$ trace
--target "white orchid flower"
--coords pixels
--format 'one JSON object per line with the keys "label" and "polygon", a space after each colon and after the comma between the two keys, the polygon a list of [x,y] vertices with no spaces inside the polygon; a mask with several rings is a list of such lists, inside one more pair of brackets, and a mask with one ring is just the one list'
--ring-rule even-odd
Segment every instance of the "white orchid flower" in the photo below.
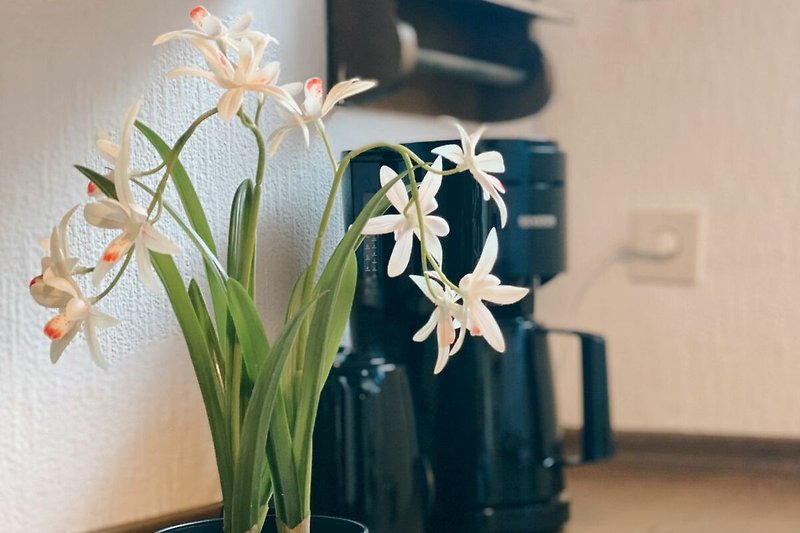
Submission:
{"label": "white orchid flower", "polygon": [[461,323],[464,314],[462,306],[457,302],[462,297],[450,288],[441,284],[434,272],[428,272],[429,278],[427,282],[423,276],[411,275],[410,277],[428,299],[435,304],[435,308],[426,324],[412,337],[415,342],[423,342],[436,328],[438,351],[434,373],[438,374],[443,370],[450,357],[458,351],[463,343],[464,332],[457,336],[457,330],[461,328]]}
{"label": "white orchid flower", "polygon": [[[394,233],[396,243],[392,251],[388,265],[388,276],[393,277],[399,276],[407,268],[413,245],[413,236],[420,237],[420,227],[416,209],[413,205],[406,209],[410,201],[402,180],[398,180],[388,191],[386,196],[398,213],[374,217],[369,220],[361,233],[367,235],[375,235]],[[423,218],[426,246],[430,255],[438,264],[442,264],[442,248],[439,237],[449,234],[449,226],[446,220],[440,217],[430,215],[438,206],[435,196],[441,186],[442,176],[430,170],[419,185],[419,197]],[[380,168],[380,182],[384,186],[396,177],[397,173],[386,165]],[[438,157],[431,167],[440,171],[442,162]]]}
{"label": "white orchid flower", "polygon": [[89,223],[97,227],[108,229],[121,229],[122,233],[112,240],[104,251],[93,272],[93,283],[98,286],[109,270],[134,246],[139,275],[149,288],[156,290],[158,285],[150,260],[149,251],[173,255],[181,252],[178,247],[158,231],[148,222],[146,211],[134,202],[129,180],[129,165],[132,129],[142,103],[140,99],[129,109],[122,127],[121,142],[116,164],[113,171],[113,181],[116,189],[117,199],[104,198],[96,202],[88,204],[84,209],[84,216]]}
{"label": "white orchid flower", "polygon": [[[120,148],[118,144],[114,143],[111,139],[110,135],[104,130],[99,128],[96,135],[96,146],[102,157],[113,167],[116,163],[119,153]],[[105,196],[98,186],[90,180],[87,186],[87,194],[91,197],[96,198],[100,198]],[[112,172],[108,172],[104,176],[112,181]]]}
{"label": "white orchid flower", "polygon": [[189,16],[196,29],[190,29],[167,32],[157,37],[153,44],[159,45],[177,38],[197,38],[215,42],[237,50],[240,40],[246,37],[252,41],[263,40],[268,43],[273,42],[277,43],[277,40],[270,36],[249,28],[253,20],[253,15],[251,11],[246,12],[236,23],[228,27],[216,16],[211,14],[204,6],[198,5],[190,11]]}
{"label": "white orchid flower", "polygon": [[95,308],[90,299],[86,298],[72,279],[66,279],[52,275],[52,271],[48,271],[45,275],[45,283],[54,291],[65,296],[59,313],[48,321],[43,328],[45,335],[51,339],[50,355],[51,361],[55,364],[58,360],[67,346],[82,327],[89,346],[91,356],[95,363],[102,368],[106,368],[106,361],[101,351],[97,335],[97,329],[109,327],[119,324],[117,319]]}
{"label": "white orchid flower", "polygon": [[496,232],[493,227],[487,237],[484,248],[473,272],[465,275],[459,282],[459,291],[462,296],[465,314],[465,326],[473,336],[484,336],[488,344],[498,352],[505,352],[505,342],[499,326],[489,310],[482,300],[497,304],[510,304],[518,301],[528,294],[529,289],[500,284],[500,280],[490,273],[496,260],[498,251],[498,242]]}
{"label": "white orchid flower", "polygon": [[70,255],[68,239],[68,226],[72,216],[79,206],[77,205],[66,212],[62,218],[58,226],[54,227],[51,233],[49,240],[44,239],[38,243],[50,254],[42,258],[41,263],[41,268],[42,274],[49,269],[53,271],[57,277],[67,277],[71,276],[78,262],[78,259]]}
{"label": "white orchid flower", "polygon": [[340,82],[333,86],[326,96],[324,92],[323,83],[320,77],[314,77],[307,80],[304,86],[305,100],[295,112],[290,111],[284,117],[289,124],[275,130],[269,137],[269,154],[274,155],[277,151],[285,136],[292,128],[301,127],[306,145],[309,146],[310,138],[308,124],[315,123],[321,128],[325,128],[321,120],[334,109],[336,105],[346,99],[371,89],[377,85],[375,81],[356,78]]}
{"label": "white orchid flower", "polygon": [[192,43],[202,54],[210,70],[186,66],[175,68],[168,73],[169,76],[197,76],[207,80],[226,90],[219,99],[217,107],[220,117],[229,122],[240,110],[246,91],[251,91],[265,96],[272,97],[274,101],[291,113],[300,113],[299,107],[289,92],[285,89],[276,85],[280,70],[279,62],[270,62],[263,67],[259,65],[268,42],[263,40],[252,41],[244,37],[239,44],[239,62],[235,66],[215,44],[205,40],[193,38]]}
{"label": "white orchid flower", "polygon": [[470,136],[459,123],[455,123],[461,138],[461,146],[454,144],[440,146],[432,150],[433,153],[441,156],[456,164],[457,169],[469,171],[481,187],[483,191],[484,200],[493,199],[497,206],[501,217],[501,226],[505,227],[507,220],[507,208],[501,194],[506,192],[501,180],[489,173],[501,173],[505,171],[505,167],[502,155],[496,151],[490,151],[476,154],[475,150],[481,136],[485,130],[485,126],[480,128]]}

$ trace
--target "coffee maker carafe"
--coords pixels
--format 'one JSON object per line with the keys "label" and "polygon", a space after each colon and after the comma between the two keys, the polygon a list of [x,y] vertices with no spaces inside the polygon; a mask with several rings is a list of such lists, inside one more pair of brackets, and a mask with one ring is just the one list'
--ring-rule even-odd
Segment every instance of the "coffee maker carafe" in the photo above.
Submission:
{"label": "coffee maker carafe", "polygon": [[[353,409],[338,414],[352,426],[368,427],[375,433],[376,427],[395,433],[392,442],[418,441],[419,447],[402,447],[409,452],[404,481],[417,480],[418,496],[404,498],[406,512],[417,513],[415,531],[439,532],[468,533],[526,533],[558,531],[568,519],[568,502],[563,498],[563,467],[571,463],[599,460],[613,454],[609,418],[604,339],[596,334],[564,330],[549,330],[532,320],[536,290],[565,268],[564,183],[564,155],[553,142],[524,140],[484,140],[478,151],[497,150],[503,153],[507,171],[502,175],[510,218],[503,230],[494,204],[483,200],[482,191],[467,172],[446,177],[438,196],[438,214],[451,222],[451,233],[442,240],[446,271],[455,281],[473,269],[490,228],[497,228],[500,252],[493,272],[505,283],[532,287],[530,295],[517,304],[491,308],[506,338],[506,353],[498,354],[485,343],[467,338],[461,351],[451,358],[445,371],[434,377],[432,373],[437,350],[434,342],[416,343],[410,339],[430,314],[430,304],[407,277],[389,278],[385,269],[393,244],[392,236],[366,236],[358,255],[359,277],[351,321],[353,355],[332,372],[332,381],[363,370],[371,364],[390,364],[409,380],[410,400],[399,406],[400,425],[388,412],[368,415]],[[580,339],[583,366],[584,422],[580,457],[566,458],[556,421],[548,338],[552,334],[573,334]],[[379,187],[377,177],[383,164],[402,172],[405,163],[394,151],[378,149],[354,158],[345,183],[345,218],[350,221]],[[385,499],[373,494],[349,509],[331,508],[323,510],[383,525],[379,533],[412,533],[383,519],[388,512]],[[423,157],[449,141],[414,143],[408,147]],[[326,446],[336,455],[335,436],[315,434],[315,448]],[[409,273],[420,273],[418,251],[414,252]],[[392,479],[404,477],[399,473],[388,473],[388,486],[398,486]],[[350,465],[350,482],[357,483],[356,468]],[[375,398],[359,393],[351,396],[374,402]],[[364,424],[363,416],[382,417]],[[420,505],[409,511],[408,502],[413,500]],[[378,500],[384,501],[383,511],[373,504]]]}

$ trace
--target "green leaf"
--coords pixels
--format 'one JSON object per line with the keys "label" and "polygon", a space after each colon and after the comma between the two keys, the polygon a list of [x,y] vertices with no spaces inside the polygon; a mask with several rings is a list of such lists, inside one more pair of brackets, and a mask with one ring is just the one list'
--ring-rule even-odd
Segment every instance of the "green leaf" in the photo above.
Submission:
{"label": "green leaf", "polygon": [[214,360],[214,368],[216,376],[219,382],[223,384],[228,371],[227,362],[223,356],[214,326],[209,313],[203,296],[197,281],[192,278],[187,291],[199,322],[206,335],[206,343],[210,347]]}
{"label": "green leaf", "polygon": [[117,197],[114,183],[111,180],[95,171],[80,165],[75,165],[75,168],[91,181],[108,197],[113,199],[117,199]]}
{"label": "green leaf", "polygon": [[242,352],[246,370],[251,381],[255,382],[260,370],[261,365],[270,352],[270,346],[260,316],[252,298],[244,287],[235,279],[229,278],[227,282],[227,289],[229,310],[235,326],[236,335],[242,346]]}
{"label": "green leaf", "polygon": [[234,196],[231,209],[229,231],[227,258],[227,263],[229,275],[244,285],[246,281],[242,279],[244,268],[243,262],[245,254],[245,243],[247,227],[252,207],[253,191],[253,183],[250,179],[246,179],[239,186]]}
{"label": "green leaf", "polygon": [[[203,208],[190,177],[178,159],[172,167],[171,176],[184,210],[191,226],[210,254],[216,259],[217,255],[217,250],[209,224]],[[221,347],[227,352],[230,341],[227,337],[227,333],[224,325],[227,318],[227,312],[224,282],[220,283],[211,269],[215,268],[219,269],[217,260],[216,265],[206,262],[205,265]],[[173,150],[162,138],[144,123],[138,121],[134,124],[153,146],[165,162],[170,160]]]}
{"label": "green leaf", "polygon": [[[294,455],[301,464],[310,464],[311,444],[315,419],[321,390],[333,364],[343,333],[348,321],[354,296],[357,277],[357,264],[354,252],[345,253],[339,249],[331,258],[323,271],[316,289],[322,292],[310,322],[310,331],[306,349],[301,402],[296,412],[297,416],[294,438]],[[310,483],[310,469],[306,469],[302,474],[304,484]]]}
{"label": "green leaf", "polygon": [[198,319],[190,297],[185,288],[180,274],[171,256],[151,253],[152,263],[162,282],[184,336],[205,406],[214,445],[217,464],[224,499],[228,499],[232,493],[233,485],[233,456],[231,452],[226,421],[223,411],[224,405],[224,384],[218,381],[218,375],[215,371],[210,347],[206,341],[207,335]]}
{"label": "green leaf", "polygon": [[[291,347],[303,321],[316,303],[315,299],[299,311],[284,327],[278,336],[265,361],[261,364],[252,394],[245,413],[240,441],[240,448],[234,476],[235,481],[233,497],[233,531],[248,531],[255,523],[259,514],[258,498],[263,469],[266,461],[265,446],[279,389],[279,381]],[[287,450],[277,450],[276,464],[270,463],[270,468],[274,469],[272,479],[277,494],[280,481],[275,478],[274,472],[286,467],[281,462],[291,461],[291,447]]]}
{"label": "green leaf", "polygon": [[[177,160],[173,165],[171,176],[186,214],[192,226],[204,241],[210,250],[216,255],[216,248],[208,221],[193,184],[182,164]],[[162,138],[146,125],[137,120],[135,124],[139,130],[150,142],[164,161],[168,161],[173,150]]]}

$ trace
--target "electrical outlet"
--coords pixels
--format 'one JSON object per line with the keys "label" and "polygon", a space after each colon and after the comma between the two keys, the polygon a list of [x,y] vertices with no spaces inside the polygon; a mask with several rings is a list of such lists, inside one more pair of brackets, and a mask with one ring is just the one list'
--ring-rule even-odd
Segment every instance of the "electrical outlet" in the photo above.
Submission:
{"label": "electrical outlet", "polygon": [[697,274],[698,214],[693,211],[642,210],[632,213],[630,223],[628,275],[633,280],[645,282],[656,282],[660,281],[690,283],[694,282]]}

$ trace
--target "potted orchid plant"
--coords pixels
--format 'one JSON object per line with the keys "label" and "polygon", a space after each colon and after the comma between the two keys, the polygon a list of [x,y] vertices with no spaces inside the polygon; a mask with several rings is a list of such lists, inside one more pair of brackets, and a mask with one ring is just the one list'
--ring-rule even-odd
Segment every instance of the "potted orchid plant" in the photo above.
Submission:
{"label": "potted orchid plant", "polygon": [[[411,276],[436,309],[414,338],[421,342],[435,330],[438,347],[437,373],[461,346],[467,334],[482,336],[495,350],[504,351],[503,337],[485,302],[508,304],[523,298],[528,289],[502,285],[490,272],[497,254],[497,239],[493,229],[474,271],[455,283],[445,275],[440,239],[450,231],[447,221],[435,215],[436,195],[446,176],[468,170],[500,211],[503,225],[507,217],[498,174],[504,171],[503,157],[497,152],[475,153],[480,131],[470,136],[458,125],[462,145],[444,145],[432,151],[438,157],[431,162],[400,145],[378,142],[355,150],[340,158],[332,151],[322,119],[342,100],[373,88],[374,82],[354,79],[335,84],[326,95],[319,77],[295,84],[278,85],[279,63],[262,63],[262,55],[276,40],[251,28],[252,16],[247,14],[230,27],[199,5],[189,13],[195,28],[166,33],[155,44],[177,39],[188,42],[203,58],[209,68],[176,67],[169,76],[199,76],[222,90],[217,106],[196,118],[172,145],[136,118],[143,103],[137,100],[127,111],[116,143],[104,136],[97,140],[98,149],[112,167],[108,173],[76,166],[89,181],[89,197],[81,212],[89,226],[118,231],[91,267],[81,261],[68,242],[68,229],[79,206],[69,209],[47,239],[40,272],[29,284],[34,300],[55,313],[44,327],[53,364],[81,330],[95,363],[106,367],[97,332],[118,322],[102,310],[104,299],[112,294],[135,261],[140,280],[149,288],[165,291],[186,341],[210,424],[223,500],[223,518],[215,530],[230,533],[262,532],[269,508],[274,507],[277,532],[310,532],[311,444],[320,392],[332,365],[350,313],[357,277],[355,251],[366,234],[394,233],[396,242],[389,264],[389,274],[396,277],[406,271],[415,242],[420,245],[423,276]],[[308,140],[313,130],[323,139],[330,161],[332,179],[308,267],[298,277],[285,311],[285,324],[275,338],[268,337],[256,307],[254,288],[259,280],[257,230],[268,158],[278,150],[285,136],[296,129]],[[253,177],[242,181],[232,199],[226,250],[216,244],[195,187],[179,157],[197,129],[207,120],[220,120],[251,132],[258,157]],[[406,169],[398,173],[385,166],[376,178],[382,186],[347,230],[330,257],[322,258],[322,246],[345,170],[353,157],[378,147],[387,147],[402,155]],[[205,279],[186,282],[172,257],[182,250],[158,228],[164,216],[174,219],[204,263]],[[133,136],[142,134],[162,159],[155,168],[134,171]],[[268,105],[276,106],[286,123],[269,132],[262,129],[261,111]],[[181,204],[173,206],[163,194],[171,183]],[[442,158],[454,163],[454,168],[443,171]],[[418,183],[417,170],[427,172]]]}

